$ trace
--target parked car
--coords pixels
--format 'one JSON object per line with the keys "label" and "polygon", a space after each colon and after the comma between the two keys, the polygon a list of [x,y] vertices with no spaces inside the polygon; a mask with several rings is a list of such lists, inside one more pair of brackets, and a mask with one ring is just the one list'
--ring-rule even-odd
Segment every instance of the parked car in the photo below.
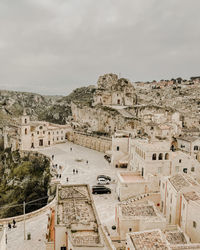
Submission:
{"label": "parked car", "polygon": [[107,179],[103,178],[98,178],[97,184],[104,185],[108,184],[111,182]]}
{"label": "parked car", "polygon": [[92,193],[95,194],[105,194],[109,193],[110,194],[111,193],[111,189],[106,187],[102,185],[97,185],[99,186],[92,186]]}
{"label": "parked car", "polygon": [[108,176],[104,175],[101,175],[97,176],[97,182],[99,178],[105,178],[103,179],[107,180],[111,181],[111,178]]}

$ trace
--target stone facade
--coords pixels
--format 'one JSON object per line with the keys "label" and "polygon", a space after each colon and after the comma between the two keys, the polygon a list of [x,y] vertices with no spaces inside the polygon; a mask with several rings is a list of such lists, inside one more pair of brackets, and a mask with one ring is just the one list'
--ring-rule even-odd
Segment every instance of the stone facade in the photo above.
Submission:
{"label": "stone facade", "polygon": [[131,106],[135,103],[136,97],[135,98],[134,88],[130,81],[124,78],[120,78],[115,74],[106,74],[104,75],[99,77],[97,85],[97,89],[94,96],[94,100],[93,104],[94,106],[98,104],[107,106],[111,106],[115,105],[120,106]]}
{"label": "stone facade", "polygon": [[67,134],[72,131],[71,126],[69,125],[60,125],[42,121],[30,121],[30,117],[25,114],[20,118],[18,125],[6,127],[4,129],[4,147],[6,148],[10,147],[14,150],[30,150],[45,147],[51,146],[56,144],[65,142],[67,138]]}

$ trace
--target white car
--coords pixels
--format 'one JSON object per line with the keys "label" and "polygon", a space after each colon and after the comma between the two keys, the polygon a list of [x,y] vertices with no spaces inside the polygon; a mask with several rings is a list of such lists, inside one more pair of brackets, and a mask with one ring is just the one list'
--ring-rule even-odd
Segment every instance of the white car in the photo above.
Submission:
{"label": "white car", "polygon": [[97,184],[101,185],[105,185],[110,183],[110,181],[106,179],[102,178],[99,178],[97,182]]}

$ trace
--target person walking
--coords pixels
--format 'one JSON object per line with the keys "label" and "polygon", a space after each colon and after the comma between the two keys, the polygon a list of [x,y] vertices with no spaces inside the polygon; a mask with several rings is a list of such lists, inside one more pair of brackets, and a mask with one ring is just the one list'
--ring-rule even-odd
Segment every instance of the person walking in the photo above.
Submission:
{"label": "person walking", "polygon": [[16,226],[16,222],[14,218],[13,220],[13,228],[17,227]]}
{"label": "person walking", "polygon": [[12,227],[10,223],[8,223],[8,228],[10,231]]}

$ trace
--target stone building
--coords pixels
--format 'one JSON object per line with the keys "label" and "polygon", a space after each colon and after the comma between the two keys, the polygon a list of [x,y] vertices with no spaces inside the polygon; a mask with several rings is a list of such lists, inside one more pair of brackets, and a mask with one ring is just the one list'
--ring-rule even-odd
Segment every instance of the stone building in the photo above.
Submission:
{"label": "stone building", "polygon": [[131,106],[135,103],[136,99],[134,88],[131,82],[128,80],[124,78],[120,78],[115,74],[106,74],[104,75],[99,77],[97,85],[97,89],[95,93],[94,98],[93,106],[97,105],[98,104],[107,106],[111,106],[115,105],[120,106]]}
{"label": "stone building", "polygon": [[190,239],[191,242],[196,243],[200,243],[200,195],[200,188],[197,193],[197,191],[192,191],[183,193],[181,203],[181,211],[180,226],[184,233],[185,232],[187,234]]}
{"label": "stone building", "polygon": [[129,145],[130,135],[131,135],[127,130],[126,132],[122,131],[117,131],[112,137],[112,144],[111,153],[112,155],[111,160],[111,164],[112,166],[117,168],[119,167],[126,168],[128,167],[129,157]]}
{"label": "stone building", "polygon": [[93,201],[90,193],[89,186],[85,185],[69,185],[65,186],[58,186],[57,191],[57,201],[56,208],[52,210],[51,217],[49,217],[49,220],[47,236],[46,250],[58,250],[62,249],[75,250],[105,250],[107,249],[103,240],[102,231]]}
{"label": "stone building", "polygon": [[151,182],[154,186],[155,187],[151,186],[153,192],[154,191],[159,190],[159,185],[160,177],[164,175],[164,176],[168,176],[170,173],[171,155],[170,146],[170,142],[168,141],[153,141],[138,139],[132,139],[130,142],[130,159],[129,166],[130,170],[136,172],[140,172],[142,177]]}
{"label": "stone building", "polygon": [[116,219],[117,229],[119,236],[121,240],[125,240],[126,236],[127,233],[140,231],[154,229],[158,228],[163,229],[165,229],[166,225],[166,221],[165,219],[159,212],[155,206],[153,202],[148,201],[137,203],[133,201],[129,200],[121,202],[117,205],[116,212]]}
{"label": "stone building", "polygon": [[197,159],[197,155],[200,151],[200,138],[196,136],[182,136],[177,138],[177,145],[178,149],[186,153],[187,153],[192,156],[192,157]]}
{"label": "stone building", "polygon": [[141,175],[139,172],[134,172],[131,171],[127,172],[118,172],[117,175],[118,179],[117,180],[116,192],[118,197],[118,200],[122,201],[134,196],[141,194],[145,194],[151,192],[151,185],[150,181],[149,181],[142,176]]}
{"label": "stone building", "polygon": [[160,185],[161,201],[161,210],[166,217],[168,223],[170,224],[177,225],[175,224],[180,225],[181,223],[181,203],[183,194],[186,193],[194,191],[200,192],[200,184],[191,177],[188,175],[183,173],[181,174],[177,174],[173,176],[169,177],[163,177],[162,176]]}
{"label": "stone building", "polygon": [[63,125],[53,124],[48,122],[42,121],[31,121],[28,115],[24,114],[20,119],[19,124],[15,125],[4,128],[4,147],[6,148],[11,147],[13,151],[18,149],[23,150],[30,150],[54,145],[58,143],[62,143],[66,141],[68,133],[72,131],[70,125]]}

